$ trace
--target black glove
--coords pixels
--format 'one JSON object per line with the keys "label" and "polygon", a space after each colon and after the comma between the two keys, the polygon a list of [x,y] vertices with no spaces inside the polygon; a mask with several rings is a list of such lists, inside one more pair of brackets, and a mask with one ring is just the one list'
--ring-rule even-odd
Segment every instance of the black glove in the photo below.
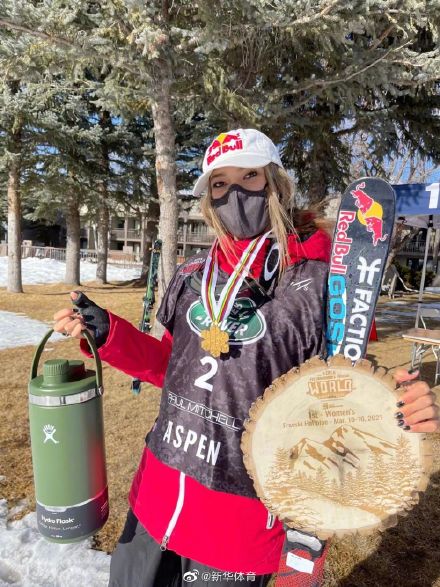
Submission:
{"label": "black glove", "polygon": [[75,305],[82,317],[86,326],[92,333],[94,337],[96,345],[98,348],[106,342],[109,332],[110,326],[110,321],[107,311],[98,306],[81,291],[75,291],[74,293],[78,295],[74,301],[72,298],[72,303]]}

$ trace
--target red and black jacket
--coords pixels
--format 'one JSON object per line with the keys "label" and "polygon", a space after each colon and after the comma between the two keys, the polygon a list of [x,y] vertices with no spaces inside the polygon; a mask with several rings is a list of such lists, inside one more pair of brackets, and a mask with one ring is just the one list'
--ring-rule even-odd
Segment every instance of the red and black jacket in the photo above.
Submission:
{"label": "red and black jacket", "polygon": [[[101,359],[130,375],[162,388],[161,406],[157,420],[147,436],[147,444],[129,496],[131,507],[142,524],[158,542],[184,556],[224,571],[263,574],[277,572],[284,537],[282,524],[273,518],[256,496],[252,482],[244,468],[240,446],[243,423],[253,402],[275,378],[324,349],[325,288],[331,239],[320,230],[300,243],[294,235],[289,237],[290,265],[278,279],[276,244],[268,238],[255,260],[249,277],[240,289],[227,324],[230,340],[230,352],[215,359],[202,349],[200,331],[210,325],[201,303],[200,286],[206,252],[186,262],[178,268],[167,290],[156,317],[167,328],[161,341],[140,332],[125,320],[110,313],[110,331],[107,341],[99,350]],[[233,269],[219,250],[219,286],[224,284]],[[250,240],[232,242],[239,257]]]}

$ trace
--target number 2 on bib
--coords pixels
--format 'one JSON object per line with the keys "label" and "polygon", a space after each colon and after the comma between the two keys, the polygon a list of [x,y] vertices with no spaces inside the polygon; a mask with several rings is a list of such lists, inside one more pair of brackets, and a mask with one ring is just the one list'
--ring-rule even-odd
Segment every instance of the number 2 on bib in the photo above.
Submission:
{"label": "number 2 on bib", "polygon": [[206,356],[200,359],[201,365],[210,365],[210,368],[208,372],[202,375],[195,380],[194,384],[198,387],[207,390],[211,392],[213,389],[213,385],[207,381],[216,375],[218,368],[218,364],[217,360],[210,356]]}

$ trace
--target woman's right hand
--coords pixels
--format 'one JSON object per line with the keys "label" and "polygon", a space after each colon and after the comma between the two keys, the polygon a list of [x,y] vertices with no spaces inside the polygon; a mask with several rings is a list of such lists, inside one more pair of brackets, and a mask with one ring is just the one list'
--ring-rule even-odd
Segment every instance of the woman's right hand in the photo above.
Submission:
{"label": "woman's right hand", "polygon": [[[84,322],[84,318],[83,317],[76,308],[70,307],[72,308],[65,308],[54,314],[53,318],[55,321],[53,328],[54,331],[79,339],[83,338],[82,332],[87,328]],[[69,293],[73,304],[78,296],[78,292],[73,291]]]}
{"label": "woman's right hand", "polygon": [[82,332],[87,328],[94,338],[97,347],[101,346],[106,342],[110,328],[110,319],[107,311],[96,304],[91,300],[82,291],[71,291],[70,295],[72,302],[76,307],[62,309],[54,315],[55,324],[54,330],[79,339],[83,337]]}

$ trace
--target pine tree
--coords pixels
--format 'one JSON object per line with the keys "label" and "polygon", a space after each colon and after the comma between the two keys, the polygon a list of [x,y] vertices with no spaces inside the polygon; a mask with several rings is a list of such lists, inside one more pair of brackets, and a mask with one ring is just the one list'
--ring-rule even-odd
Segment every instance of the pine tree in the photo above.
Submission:
{"label": "pine tree", "polygon": [[205,27],[205,37],[211,39],[213,47],[209,54],[208,81],[216,108],[223,110],[225,117],[238,118],[239,122],[256,124],[276,139],[282,147],[284,160],[295,171],[300,189],[314,201],[322,199],[330,188],[341,189],[347,182],[352,157],[348,140],[355,133],[363,132],[368,144],[368,155],[379,173],[383,162],[400,155],[402,144],[408,150],[439,160],[440,150],[437,138],[440,122],[437,114],[439,103],[437,86],[440,57],[438,40],[439,22],[435,3],[421,3],[416,0],[388,3],[385,11],[382,1],[362,2],[298,2],[294,0],[273,4],[260,0],[242,1],[230,0],[205,7],[211,25]]}
{"label": "pine tree", "polygon": [[392,478],[395,485],[395,491],[401,498],[409,498],[412,494],[415,488],[415,483],[412,481],[417,478],[419,471],[417,471],[417,465],[412,455],[410,440],[403,434],[401,434],[397,442],[396,456],[392,464],[393,468]]}
{"label": "pine tree", "polygon": [[292,470],[291,461],[288,449],[278,448],[276,451],[274,461],[266,480],[266,486],[269,499],[275,499],[277,503],[289,501],[289,496],[292,485]]}
{"label": "pine tree", "polygon": [[333,477],[331,484],[331,498],[335,501],[339,503],[342,501],[342,492],[340,483],[334,478]]}
{"label": "pine tree", "polygon": [[[0,166],[9,170],[8,195],[10,212],[8,226],[10,234],[9,259],[9,290],[22,292],[20,266],[21,238],[20,229],[22,200],[26,210],[38,216],[39,209],[47,219],[54,218],[60,209],[68,210],[67,217],[72,221],[68,229],[68,280],[74,284],[79,283],[79,222],[78,199],[82,186],[79,170],[77,153],[87,131],[76,119],[78,102],[82,99],[73,80],[64,75],[62,53],[39,37],[28,34],[19,35],[7,28],[1,28],[0,66],[5,73],[1,81],[0,106],[0,121],[3,132],[0,138],[3,143]],[[38,8],[32,2],[19,2],[15,3],[5,2],[9,18],[14,19],[18,14],[33,26],[41,15]],[[62,113],[68,115],[69,122],[62,121]]]}
{"label": "pine tree", "polygon": [[329,488],[330,484],[325,472],[324,467],[320,466],[317,471],[315,476],[316,488],[315,490],[316,492],[325,496],[328,496],[329,492]]}
{"label": "pine tree", "polygon": [[354,476],[352,471],[348,470],[349,471],[344,471],[344,474],[342,486],[342,494],[343,502],[347,504],[351,503],[353,498],[354,480]]}
{"label": "pine tree", "polygon": [[[341,2],[322,0],[313,3],[292,1],[269,3],[263,0],[227,0],[213,4],[205,0],[156,1],[122,3],[111,0],[105,3],[57,1],[49,3],[4,0],[0,25],[6,34],[27,35],[63,51],[53,50],[52,63],[61,63],[80,77],[87,68],[97,80],[103,70],[105,79],[92,85],[98,106],[114,116],[135,116],[150,112],[154,122],[155,164],[160,209],[159,234],[164,241],[163,258],[164,271],[159,281],[161,293],[175,269],[177,220],[176,175],[180,165],[193,176],[208,141],[222,129],[254,125],[271,135],[282,149],[284,162],[294,171],[299,188],[317,202],[332,188],[339,189],[347,182],[351,160],[350,139],[354,133],[365,132],[369,155],[378,171],[385,160],[399,155],[401,143],[410,151],[439,161],[438,133],[439,129],[437,83],[439,62],[438,32],[439,24],[435,4],[408,0],[390,3],[384,11],[382,0]],[[190,130],[184,149],[176,140],[181,129]]]}
{"label": "pine tree", "polygon": [[102,136],[102,128],[91,118],[88,102],[81,89],[63,94],[59,85],[54,104],[46,113],[45,123],[35,138],[38,147],[31,160],[32,166],[23,181],[23,187],[30,210],[28,214],[28,218],[52,220],[61,215],[66,221],[66,266],[65,283],[77,286],[80,282],[80,241],[81,209],[94,210],[100,195],[99,187],[105,179],[100,163]]}
{"label": "pine tree", "polygon": [[[8,170],[7,189],[8,215],[8,278],[7,287],[8,291],[16,293],[22,293],[21,258],[21,202],[20,175],[21,171],[22,151],[23,120],[21,113],[17,113],[12,119],[10,127],[6,132],[6,149],[8,160],[6,166]],[[7,85],[10,92],[11,101],[16,99],[20,91],[20,84],[19,80],[13,80]]]}
{"label": "pine tree", "polygon": [[356,471],[353,486],[352,497],[353,505],[361,508],[371,503],[371,494],[373,489],[374,483],[374,479],[372,483],[365,471],[362,465],[360,464]]}
{"label": "pine tree", "polygon": [[152,129],[152,122],[150,116],[136,116],[131,119],[118,118],[113,120],[112,141],[109,145],[110,153],[110,170],[109,190],[116,209],[121,210],[127,215],[137,217],[141,228],[142,236],[141,248],[142,254],[141,282],[146,281],[147,273],[149,268],[150,250],[147,242],[153,242],[156,237],[156,226],[159,215],[154,156],[154,141],[151,135]]}

